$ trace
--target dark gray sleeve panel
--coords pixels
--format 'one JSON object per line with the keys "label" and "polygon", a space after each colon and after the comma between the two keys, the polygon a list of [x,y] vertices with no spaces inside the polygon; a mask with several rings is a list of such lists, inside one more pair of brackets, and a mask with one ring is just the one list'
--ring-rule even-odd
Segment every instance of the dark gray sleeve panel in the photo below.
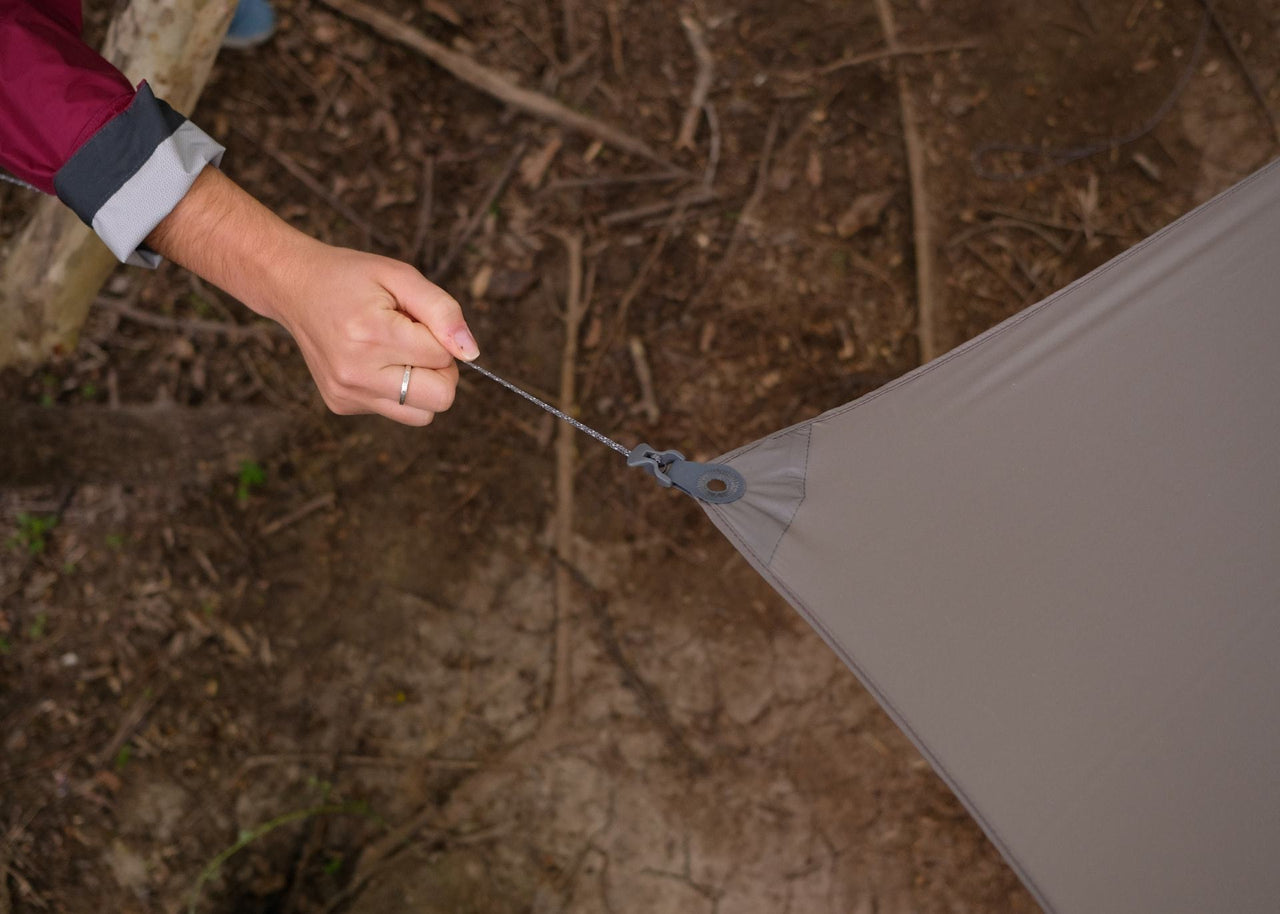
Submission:
{"label": "dark gray sleeve panel", "polygon": [[[1064,914],[1280,911],[1280,299],[1280,165],[1278,161],[1066,289],[878,392],[721,458],[745,474],[749,494],[736,504],[704,507],[717,525],[854,669],[957,793],[1048,911]],[[775,482],[798,477],[799,501],[780,535]],[[807,448],[790,447],[807,431]]]}

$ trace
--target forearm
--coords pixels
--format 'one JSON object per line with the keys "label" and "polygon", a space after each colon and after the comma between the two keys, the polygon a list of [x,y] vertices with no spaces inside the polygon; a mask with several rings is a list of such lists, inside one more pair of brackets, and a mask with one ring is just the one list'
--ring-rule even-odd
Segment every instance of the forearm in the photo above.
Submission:
{"label": "forearm", "polygon": [[284,222],[215,167],[205,167],[183,199],[145,240],[150,248],[227,292],[261,315],[285,322],[290,287],[303,282],[307,262],[322,255],[325,246]]}

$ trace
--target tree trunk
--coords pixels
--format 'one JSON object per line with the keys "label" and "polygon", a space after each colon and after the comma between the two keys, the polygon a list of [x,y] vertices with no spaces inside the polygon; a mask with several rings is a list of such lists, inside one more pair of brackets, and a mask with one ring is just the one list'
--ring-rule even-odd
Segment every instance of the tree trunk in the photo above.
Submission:
{"label": "tree trunk", "polygon": [[[37,363],[72,348],[93,300],[117,262],[89,228],[54,197],[33,197],[32,216],[0,258],[0,366]],[[192,109],[206,81],[237,0],[192,0],[176,4],[169,0],[131,0],[110,25],[102,53],[134,83],[147,79],[155,93],[181,112]]]}

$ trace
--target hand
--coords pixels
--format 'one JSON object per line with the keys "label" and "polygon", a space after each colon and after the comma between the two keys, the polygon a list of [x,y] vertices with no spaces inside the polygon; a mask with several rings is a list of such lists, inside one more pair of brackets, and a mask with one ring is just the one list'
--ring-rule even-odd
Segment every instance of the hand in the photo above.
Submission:
{"label": "hand", "polygon": [[[324,244],[290,227],[215,168],[206,167],[177,206],[147,238],[148,246],[237,297],[254,311],[281,322],[296,339],[326,404],[337,414],[376,413],[409,425],[424,426],[453,402],[458,376],[454,358],[473,360],[479,352],[456,301],[408,265],[392,259]],[[398,402],[406,365],[413,368],[404,405]]]}
{"label": "hand", "polygon": [[[337,414],[377,413],[410,426],[424,426],[452,404],[459,375],[454,359],[473,360],[479,353],[457,301],[406,264],[384,257],[312,242],[298,260],[281,274],[295,278],[269,306],[273,314],[294,336],[328,407]],[[399,398],[405,367],[413,367],[404,406]]]}

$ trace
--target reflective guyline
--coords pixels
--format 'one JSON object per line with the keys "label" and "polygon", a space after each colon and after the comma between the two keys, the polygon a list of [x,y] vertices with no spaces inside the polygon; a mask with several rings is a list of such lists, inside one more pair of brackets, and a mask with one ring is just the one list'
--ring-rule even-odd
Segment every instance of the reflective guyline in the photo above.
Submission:
{"label": "reflective guyline", "polygon": [[461,363],[478,372],[550,413],[626,457],[632,451],[600,432],[588,426],[488,370],[472,362]]}

